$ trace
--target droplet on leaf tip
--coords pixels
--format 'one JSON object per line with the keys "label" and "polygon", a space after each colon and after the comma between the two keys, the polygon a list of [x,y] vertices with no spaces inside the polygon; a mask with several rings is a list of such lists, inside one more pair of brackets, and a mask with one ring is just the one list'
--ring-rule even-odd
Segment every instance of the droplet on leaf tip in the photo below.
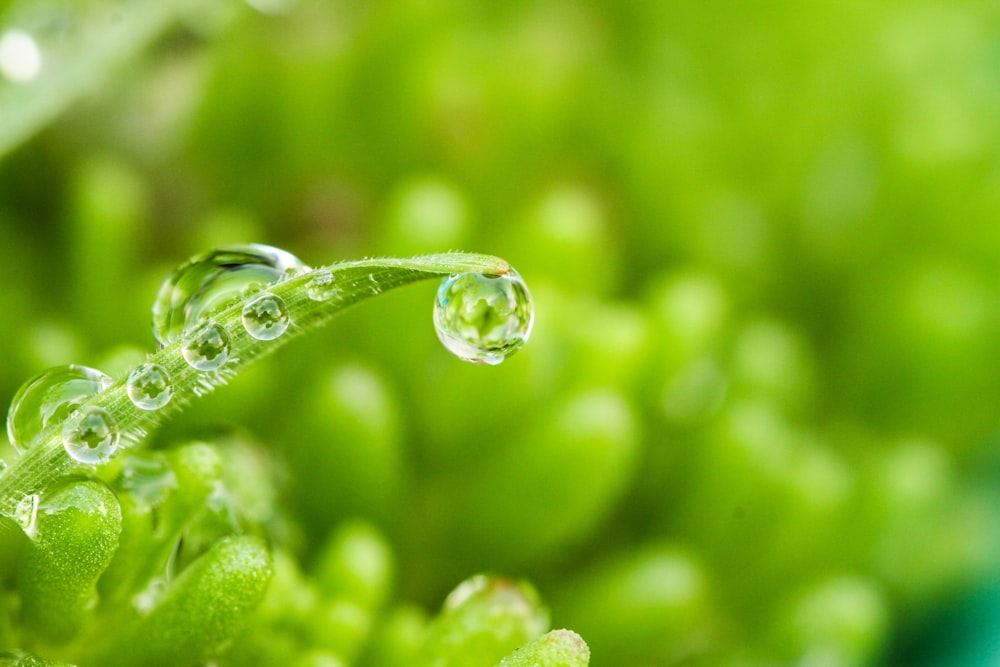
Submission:
{"label": "droplet on leaf tip", "polygon": [[533,305],[530,293],[522,278],[512,268],[509,273],[502,275],[491,275],[478,272],[470,272],[453,275],[443,280],[438,290],[434,308],[434,323],[439,338],[446,348],[461,359],[474,363],[493,365],[499,364],[523,346],[529,338],[533,322]]}

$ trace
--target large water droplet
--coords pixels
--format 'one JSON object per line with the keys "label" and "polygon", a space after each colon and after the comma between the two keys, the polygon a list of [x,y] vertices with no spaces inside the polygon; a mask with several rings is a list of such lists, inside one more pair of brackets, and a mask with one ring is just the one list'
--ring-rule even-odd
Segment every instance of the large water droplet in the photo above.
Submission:
{"label": "large water droplet", "polygon": [[223,366],[229,358],[230,348],[230,337],[220,325],[213,323],[208,323],[191,334],[187,340],[182,350],[182,354],[189,365],[197,370],[204,371],[211,371],[216,370]]}
{"label": "large water droplet", "polygon": [[16,450],[22,451],[30,447],[32,442],[48,427],[62,422],[84,402],[113,384],[112,378],[97,370],[80,365],[69,365],[50,369],[27,381],[16,393],[11,403],[7,419],[8,438]]}
{"label": "large water droplet", "polygon": [[278,296],[268,293],[264,293],[255,297],[244,306],[242,314],[242,321],[248,333],[253,337],[260,340],[272,340],[282,335],[287,329],[290,323],[290,318],[284,301]]}
{"label": "large water droplet", "polygon": [[473,272],[454,275],[443,280],[437,294],[434,310],[434,321],[438,336],[447,349],[460,358],[469,362],[494,365],[498,364],[522,347],[529,337],[533,321],[533,304],[527,286],[516,272],[512,271],[508,274],[499,276]]}
{"label": "large water droplet", "polygon": [[94,464],[106,462],[118,449],[120,441],[120,433],[116,422],[108,411],[98,406],[87,406],[73,413],[67,421],[63,431],[63,440],[64,448],[70,456],[81,463]]}
{"label": "large water droplet", "polygon": [[145,363],[134,370],[130,373],[127,382],[127,392],[130,399],[138,408],[145,410],[155,410],[161,408],[169,403],[173,394],[173,386],[167,370],[161,365],[150,363]]}
{"label": "large water droplet", "polygon": [[171,274],[161,288],[153,307],[153,332],[161,345],[166,345],[193,331],[214,312],[253,292],[284,279],[308,271],[308,267],[293,255],[277,248],[259,244],[225,247],[194,257]]}

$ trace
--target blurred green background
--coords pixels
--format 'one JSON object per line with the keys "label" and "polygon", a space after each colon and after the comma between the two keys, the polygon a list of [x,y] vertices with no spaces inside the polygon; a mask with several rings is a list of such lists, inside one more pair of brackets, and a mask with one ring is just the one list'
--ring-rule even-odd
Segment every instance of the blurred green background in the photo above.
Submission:
{"label": "blurred green background", "polygon": [[592,645],[594,667],[675,665],[982,665],[1000,663],[1000,369],[1000,4],[985,0],[838,1],[540,0],[530,2],[237,0],[0,1],[0,402],[6,403],[24,379],[51,365],[73,362],[121,372],[115,361],[153,348],[149,309],[162,279],[188,256],[220,244],[255,241],[280,246],[314,266],[342,259],[460,249],[502,255],[521,272],[535,295],[537,319],[532,343],[498,369],[462,365],[438,345],[430,320],[433,286],[414,286],[344,314],[333,326],[271,357],[155,435],[159,447],[234,425],[266,447],[291,526],[285,539],[305,561],[331,530],[350,516],[371,519],[389,535],[400,565],[395,598],[434,609],[454,584],[480,570],[531,578],[550,605],[555,626],[575,628]]}

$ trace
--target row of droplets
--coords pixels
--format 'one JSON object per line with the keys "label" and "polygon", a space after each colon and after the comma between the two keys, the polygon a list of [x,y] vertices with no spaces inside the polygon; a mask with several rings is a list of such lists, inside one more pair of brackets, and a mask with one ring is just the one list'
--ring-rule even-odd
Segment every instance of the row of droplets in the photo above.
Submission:
{"label": "row of droplets", "polygon": [[[266,290],[269,286],[311,270],[296,257],[278,248],[254,244],[221,248],[192,258],[172,273],[161,287],[153,307],[153,332],[161,347],[183,339],[181,353],[187,364],[200,372],[219,371],[231,357],[231,337],[224,327],[212,320],[213,314],[235,302],[245,300],[241,320],[249,336],[262,341],[278,339],[293,323],[284,299]],[[61,423],[63,444],[67,453],[78,462],[90,464],[106,462],[121,446],[121,431],[111,412],[100,406],[85,403],[114,384],[111,378],[100,371],[77,364],[48,370],[25,383],[15,395],[8,414],[7,427],[9,440],[19,454],[32,446],[44,430]],[[486,364],[498,364],[522,346],[530,333],[533,316],[531,299],[523,280],[513,271],[503,276],[469,273],[456,274],[443,280],[435,301],[434,320],[439,338],[450,351],[464,360]],[[152,412],[168,406],[174,395],[174,382],[165,366],[148,361],[129,373],[125,391],[134,406]],[[314,271],[306,286],[309,299],[326,302],[341,295],[331,270]]]}

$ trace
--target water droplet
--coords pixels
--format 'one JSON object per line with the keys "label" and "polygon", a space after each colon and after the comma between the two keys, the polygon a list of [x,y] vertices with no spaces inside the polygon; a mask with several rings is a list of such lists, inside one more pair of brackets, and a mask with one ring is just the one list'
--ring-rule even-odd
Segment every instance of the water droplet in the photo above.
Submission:
{"label": "water droplet", "polygon": [[216,370],[223,366],[229,358],[230,348],[230,337],[220,325],[213,323],[208,323],[191,334],[182,350],[182,354],[189,365],[197,370],[204,371],[211,371]]}
{"label": "water droplet", "polygon": [[309,280],[307,286],[307,291],[309,298],[315,301],[325,301],[333,298],[339,294],[340,290],[335,284],[333,273],[325,268],[316,272]]}
{"label": "water droplet", "polygon": [[173,388],[170,376],[163,366],[151,363],[145,363],[134,370],[129,374],[127,385],[127,393],[132,402],[142,410],[155,410],[161,408],[169,403],[173,394]]}
{"label": "water droplet", "polygon": [[516,272],[512,271],[508,274],[500,276],[471,272],[454,275],[443,280],[437,294],[434,310],[434,321],[438,336],[447,349],[460,358],[469,362],[494,365],[498,364],[522,347],[529,337],[533,321],[533,304],[527,286]]}
{"label": "water droplet", "polygon": [[284,301],[278,296],[268,293],[263,293],[254,298],[244,306],[242,314],[242,321],[248,333],[253,337],[260,340],[272,340],[282,335],[287,329],[290,323],[290,318]]}
{"label": "water droplet", "polygon": [[106,462],[117,451],[120,441],[120,433],[116,422],[108,411],[96,406],[89,406],[75,412],[66,423],[63,432],[63,440],[64,448],[70,456],[81,463],[94,464]]}
{"label": "water droplet", "polygon": [[40,498],[38,494],[31,494],[23,497],[18,503],[14,511],[13,519],[29,537],[34,537],[37,529],[37,516]]}
{"label": "water droplet", "polygon": [[27,381],[16,393],[11,403],[7,419],[8,438],[16,450],[23,451],[47,428],[63,421],[84,402],[113,384],[112,378],[97,370],[80,365],[69,365],[50,369]]}
{"label": "water droplet", "polygon": [[153,332],[160,345],[166,345],[197,329],[210,315],[253,292],[262,290],[267,286],[310,270],[298,258],[280,249],[260,244],[242,246],[228,246],[194,257],[171,274],[161,288],[153,307]]}

